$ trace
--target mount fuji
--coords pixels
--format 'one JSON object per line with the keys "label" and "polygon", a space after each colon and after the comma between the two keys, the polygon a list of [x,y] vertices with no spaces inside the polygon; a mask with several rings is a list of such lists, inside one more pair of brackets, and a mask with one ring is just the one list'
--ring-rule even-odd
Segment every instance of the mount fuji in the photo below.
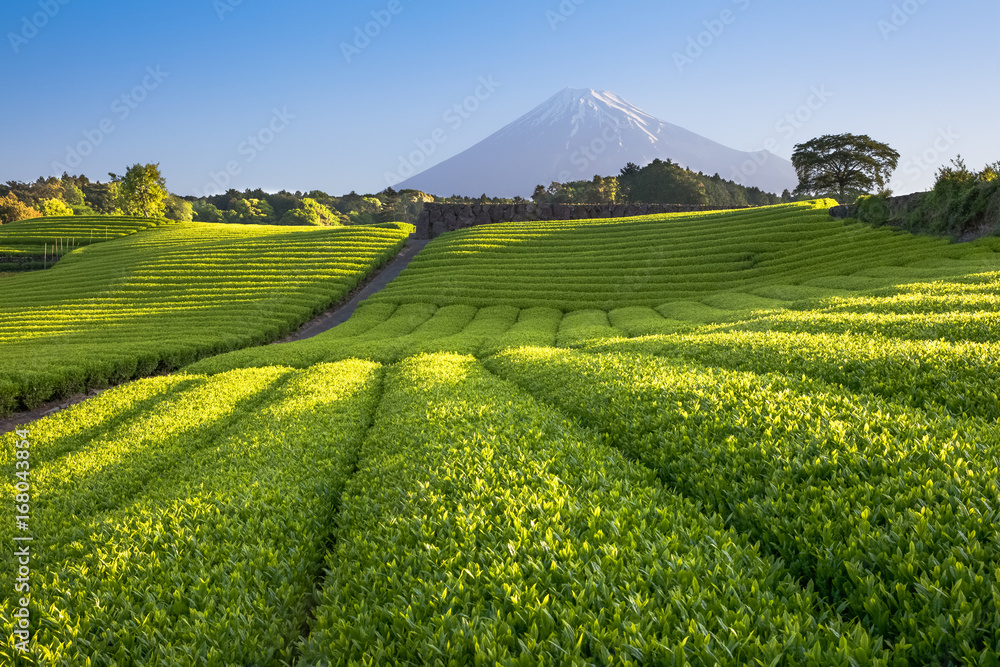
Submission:
{"label": "mount fuji", "polygon": [[694,171],[721,177],[777,194],[795,188],[798,180],[791,162],[767,151],[751,153],[736,150],[654,117],[612,93],[592,90],[567,88],[522,117],[467,150],[393,186],[399,189],[413,188],[437,195],[530,197],[537,185],[590,179],[595,175],[616,176],[629,161],[643,167],[654,159],[671,160]]}

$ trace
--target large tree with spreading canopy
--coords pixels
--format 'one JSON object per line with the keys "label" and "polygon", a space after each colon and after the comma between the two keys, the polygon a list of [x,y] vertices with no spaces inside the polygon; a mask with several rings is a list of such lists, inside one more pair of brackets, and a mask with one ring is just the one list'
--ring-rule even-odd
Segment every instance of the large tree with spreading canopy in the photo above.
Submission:
{"label": "large tree with spreading canopy", "polygon": [[826,135],[795,146],[792,158],[799,180],[796,194],[809,196],[835,194],[842,205],[850,203],[847,199],[876,191],[883,191],[890,176],[896,169],[900,155],[888,145],[874,140],[866,135],[845,134]]}

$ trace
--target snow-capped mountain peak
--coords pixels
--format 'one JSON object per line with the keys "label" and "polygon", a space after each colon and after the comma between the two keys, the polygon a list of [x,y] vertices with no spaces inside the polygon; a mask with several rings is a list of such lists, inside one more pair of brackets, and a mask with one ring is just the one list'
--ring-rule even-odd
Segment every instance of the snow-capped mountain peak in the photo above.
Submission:
{"label": "snow-capped mountain peak", "polygon": [[[587,124],[595,124],[601,128],[610,127],[617,131],[624,127],[637,128],[648,132],[648,128],[657,124],[656,119],[610,92],[587,89],[578,89],[566,88],[530,112],[501,131],[510,136],[540,127],[548,127],[568,123],[571,129],[570,136],[576,136]],[[656,139],[649,133],[651,141]]]}
{"label": "snow-capped mountain peak", "polygon": [[[537,184],[547,185],[553,181],[589,180],[595,175],[614,176],[629,162],[643,166],[656,158],[672,160],[695,171],[715,174],[775,193],[796,186],[797,179],[791,162],[768,153],[752,154],[735,150],[658,119],[611,92],[588,89],[566,88],[475,146],[393,187],[414,188],[435,194],[477,196],[485,192],[492,196],[530,196]],[[756,165],[751,174],[742,168],[749,160]]]}

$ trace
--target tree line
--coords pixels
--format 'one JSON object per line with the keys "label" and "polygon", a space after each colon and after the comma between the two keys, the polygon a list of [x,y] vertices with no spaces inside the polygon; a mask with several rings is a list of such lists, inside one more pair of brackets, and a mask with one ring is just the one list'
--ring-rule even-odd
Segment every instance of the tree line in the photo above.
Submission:
{"label": "tree line", "polygon": [[657,204],[707,205],[724,207],[761,206],[777,204],[793,200],[787,190],[780,196],[765,192],[756,187],[749,187],[724,179],[717,173],[711,176],[685,168],[669,159],[665,161],[654,159],[651,163],[641,168],[633,163],[627,163],[618,176],[606,177],[595,175],[593,179],[563,183],[553,182],[547,187],[540,185],[536,187],[532,199],[537,203],[584,204],[644,203]]}
{"label": "tree line", "polygon": [[64,173],[62,177],[40,178],[31,183],[10,181],[0,186],[0,223],[46,216],[65,216],[124,215],[142,217],[173,217],[180,220],[190,208],[181,198],[169,193],[157,164],[131,166],[122,177],[111,172],[108,182],[92,181],[85,175],[74,176]]}
{"label": "tree line", "polygon": [[162,217],[174,220],[218,223],[308,225],[326,226],[372,224],[384,222],[416,222],[426,202],[471,203],[481,201],[496,203],[516,203],[524,199],[476,198],[455,196],[437,197],[412,189],[398,191],[388,188],[378,193],[359,194],[353,191],[343,196],[333,196],[320,190],[270,193],[261,189],[229,190],[223,194],[201,198],[171,194],[157,164],[130,166],[124,175],[110,174],[108,182],[92,181],[87,177],[65,174],[61,177],[40,178],[33,182],[10,181],[0,186],[0,224],[44,216],[97,215],[133,215],[143,217]]}
{"label": "tree line", "polygon": [[[109,182],[91,181],[83,175],[41,178],[31,184],[11,181],[0,186],[0,223],[41,216],[80,215],[128,215],[220,223],[308,225],[330,226],[398,221],[416,223],[425,203],[523,203],[523,198],[435,196],[416,190],[385,190],[375,194],[332,196],[320,190],[270,193],[260,189],[239,191],[232,189],[223,194],[207,197],[181,197],[170,193],[157,164],[135,164],[121,176],[111,173]],[[829,196],[846,205],[872,193],[886,199],[890,193],[885,186],[900,160],[898,151],[865,135],[826,135],[795,146],[792,158],[799,182],[794,192],[784,191],[780,195],[682,167],[671,160],[656,159],[642,167],[630,162],[615,176],[537,186],[530,200],[538,203],[590,204],[631,203],[706,205],[728,207],[772,205],[797,200]],[[950,181],[975,180],[963,166],[945,174]]]}

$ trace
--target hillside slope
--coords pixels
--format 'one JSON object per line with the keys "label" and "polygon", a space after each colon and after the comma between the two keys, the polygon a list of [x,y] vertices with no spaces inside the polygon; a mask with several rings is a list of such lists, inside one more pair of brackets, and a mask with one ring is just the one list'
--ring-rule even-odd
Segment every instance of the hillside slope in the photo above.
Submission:
{"label": "hillside slope", "polygon": [[[874,289],[892,295],[923,292],[922,284],[954,278],[959,284],[983,282],[982,296],[963,305],[963,320],[987,328],[993,320],[990,273],[1000,268],[1000,241],[993,239],[962,245],[829,218],[827,200],[738,211],[607,220],[499,224],[455,232],[432,241],[393,283],[363,304],[350,322],[311,340],[267,350],[250,349],[206,361],[194,367],[199,371],[279,362],[294,366],[355,356],[389,362],[423,351],[487,354],[513,344],[577,346],[610,338],[668,334],[713,324],[765,329],[851,332],[853,326],[878,334],[878,322],[904,322],[906,317],[877,315],[881,302],[866,295]],[[825,309],[841,310],[855,304],[839,326],[807,323],[836,321]],[[943,322],[926,335],[930,338],[946,335]],[[945,300],[943,308],[959,309],[959,302]],[[942,291],[971,289],[957,286]]]}
{"label": "hillside slope", "polygon": [[[959,245],[829,220],[820,202],[746,212],[577,223],[492,226],[441,237],[393,286],[336,329],[306,341],[238,351],[198,362],[180,374],[134,382],[29,427],[31,473],[38,486],[31,526],[47,565],[34,581],[35,653],[51,665],[181,662],[310,666],[320,664],[540,664],[896,665],[997,664],[1000,620],[1000,450],[997,364],[1000,352],[1000,240]],[[13,470],[18,443],[8,435],[0,448],[0,466]],[[18,565],[10,550],[0,556],[0,575],[13,577]],[[0,538],[12,544],[15,522],[0,522]],[[17,603],[0,600],[0,615],[11,618]],[[6,476],[2,492],[14,495],[14,476]]]}
{"label": "hillside slope", "polygon": [[[182,366],[202,356],[274,340],[342,298],[369,273],[393,256],[405,242],[409,229],[379,228],[325,229],[180,223],[149,228],[121,238],[79,248],[48,270],[6,277],[0,295],[0,412],[31,408],[51,398]],[[37,224],[35,238],[59,233]]]}
{"label": "hillside slope", "polygon": [[838,278],[882,266],[900,266],[932,258],[957,258],[968,254],[971,249],[934,240],[833,220],[828,213],[829,200],[735,211],[643,217],[622,220],[510,223],[460,231],[435,240],[375,301],[399,303],[459,304],[477,306],[553,307],[566,311],[594,308],[606,310],[628,306],[655,307],[678,300],[699,299],[716,292],[768,295],[779,285],[831,287],[849,283],[857,288],[891,285],[891,278],[837,282]]}
{"label": "hillside slope", "polygon": [[174,224],[171,220],[114,216],[70,216],[66,217],[46,217],[24,220],[0,226],[0,271],[21,271],[43,269],[49,267],[62,256],[77,248],[119,238],[158,226]]}

